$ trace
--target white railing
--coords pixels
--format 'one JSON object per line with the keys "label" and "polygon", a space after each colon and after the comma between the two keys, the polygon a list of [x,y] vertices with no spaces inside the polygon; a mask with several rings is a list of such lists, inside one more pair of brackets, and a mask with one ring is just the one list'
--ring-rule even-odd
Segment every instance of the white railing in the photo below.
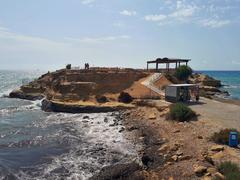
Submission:
{"label": "white railing", "polygon": [[164,96],[164,93],[158,88],[153,84],[160,79],[162,74],[160,73],[154,73],[154,74],[144,81],[142,83],[143,85],[150,89],[154,92],[163,96]]}

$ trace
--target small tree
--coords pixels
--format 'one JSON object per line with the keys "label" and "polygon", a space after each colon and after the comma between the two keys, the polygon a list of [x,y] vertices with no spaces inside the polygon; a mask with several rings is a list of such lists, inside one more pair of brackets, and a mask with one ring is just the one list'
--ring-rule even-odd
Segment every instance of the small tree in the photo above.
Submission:
{"label": "small tree", "polygon": [[126,103],[130,103],[134,100],[133,99],[129,94],[125,92],[121,92],[118,98],[119,103],[120,102]]}
{"label": "small tree", "polygon": [[66,69],[70,70],[71,68],[71,64],[67,64],[66,67]]}
{"label": "small tree", "polygon": [[176,77],[180,80],[187,80],[189,76],[193,75],[192,74],[192,70],[189,66],[183,65],[179,67],[178,67],[176,71],[176,75],[175,73]]}

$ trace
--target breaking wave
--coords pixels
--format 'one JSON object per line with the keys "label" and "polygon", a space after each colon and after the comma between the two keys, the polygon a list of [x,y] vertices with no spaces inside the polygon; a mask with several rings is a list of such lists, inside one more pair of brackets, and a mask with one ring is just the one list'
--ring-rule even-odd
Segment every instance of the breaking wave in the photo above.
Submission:
{"label": "breaking wave", "polygon": [[30,140],[26,140],[8,144],[8,147],[13,148],[23,148],[28,147],[28,148],[49,146],[53,145],[57,148],[61,148],[64,152],[60,153],[60,155],[56,155],[48,156],[46,162],[34,165],[19,168],[21,169],[11,174],[17,179],[76,179],[87,179],[99,171],[102,167],[117,163],[130,161],[137,158],[137,153],[135,147],[126,139],[124,137],[120,130],[124,128],[121,121],[118,117],[119,114],[111,113],[89,114],[75,114],[55,113],[48,116],[45,121],[36,122],[32,125],[36,128],[47,129],[55,128],[54,132],[34,137]]}

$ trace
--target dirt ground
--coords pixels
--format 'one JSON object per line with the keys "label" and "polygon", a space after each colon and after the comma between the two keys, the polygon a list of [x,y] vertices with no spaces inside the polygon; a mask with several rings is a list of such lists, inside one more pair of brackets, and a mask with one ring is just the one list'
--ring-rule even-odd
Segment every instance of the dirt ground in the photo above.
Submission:
{"label": "dirt ground", "polygon": [[217,126],[221,128],[235,128],[240,130],[240,106],[235,104],[225,103],[217,101],[204,98],[201,98],[200,104],[189,106],[200,115],[198,119],[204,122],[214,125],[212,126]]}
{"label": "dirt ground", "polygon": [[[240,129],[240,106],[228,104],[206,99],[201,99],[201,104],[189,106],[199,114],[198,120],[189,122],[176,122],[165,120],[165,116],[168,111],[168,104],[163,101],[152,101],[150,106],[146,105],[132,110],[129,110],[126,122],[126,127],[136,133],[135,142],[144,144],[144,149],[140,152],[143,157],[147,156],[149,162],[145,170],[141,172],[145,179],[177,179],[181,180],[190,179],[210,179],[215,177],[216,167],[221,161],[233,161],[240,165],[240,149],[231,148],[227,146],[223,146],[223,150],[217,151],[212,151],[211,148],[217,145],[210,140],[211,135],[222,128],[236,128]],[[200,176],[193,171],[200,166],[206,167],[207,171]],[[149,143],[152,139],[155,143]],[[155,103],[155,107],[151,105]]]}

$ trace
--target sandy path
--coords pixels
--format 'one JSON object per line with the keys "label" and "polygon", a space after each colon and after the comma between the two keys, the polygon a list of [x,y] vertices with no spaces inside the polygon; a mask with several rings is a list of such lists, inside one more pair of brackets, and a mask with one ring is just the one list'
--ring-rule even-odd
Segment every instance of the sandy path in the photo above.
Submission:
{"label": "sandy path", "polygon": [[211,124],[213,124],[223,128],[235,128],[240,129],[240,106],[237,105],[224,103],[213,100],[210,100],[205,98],[201,98],[201,100],[202,104],[195,105],[191,105],[191,108],[199,114],[200,114],[199,120],[202,120]]}

